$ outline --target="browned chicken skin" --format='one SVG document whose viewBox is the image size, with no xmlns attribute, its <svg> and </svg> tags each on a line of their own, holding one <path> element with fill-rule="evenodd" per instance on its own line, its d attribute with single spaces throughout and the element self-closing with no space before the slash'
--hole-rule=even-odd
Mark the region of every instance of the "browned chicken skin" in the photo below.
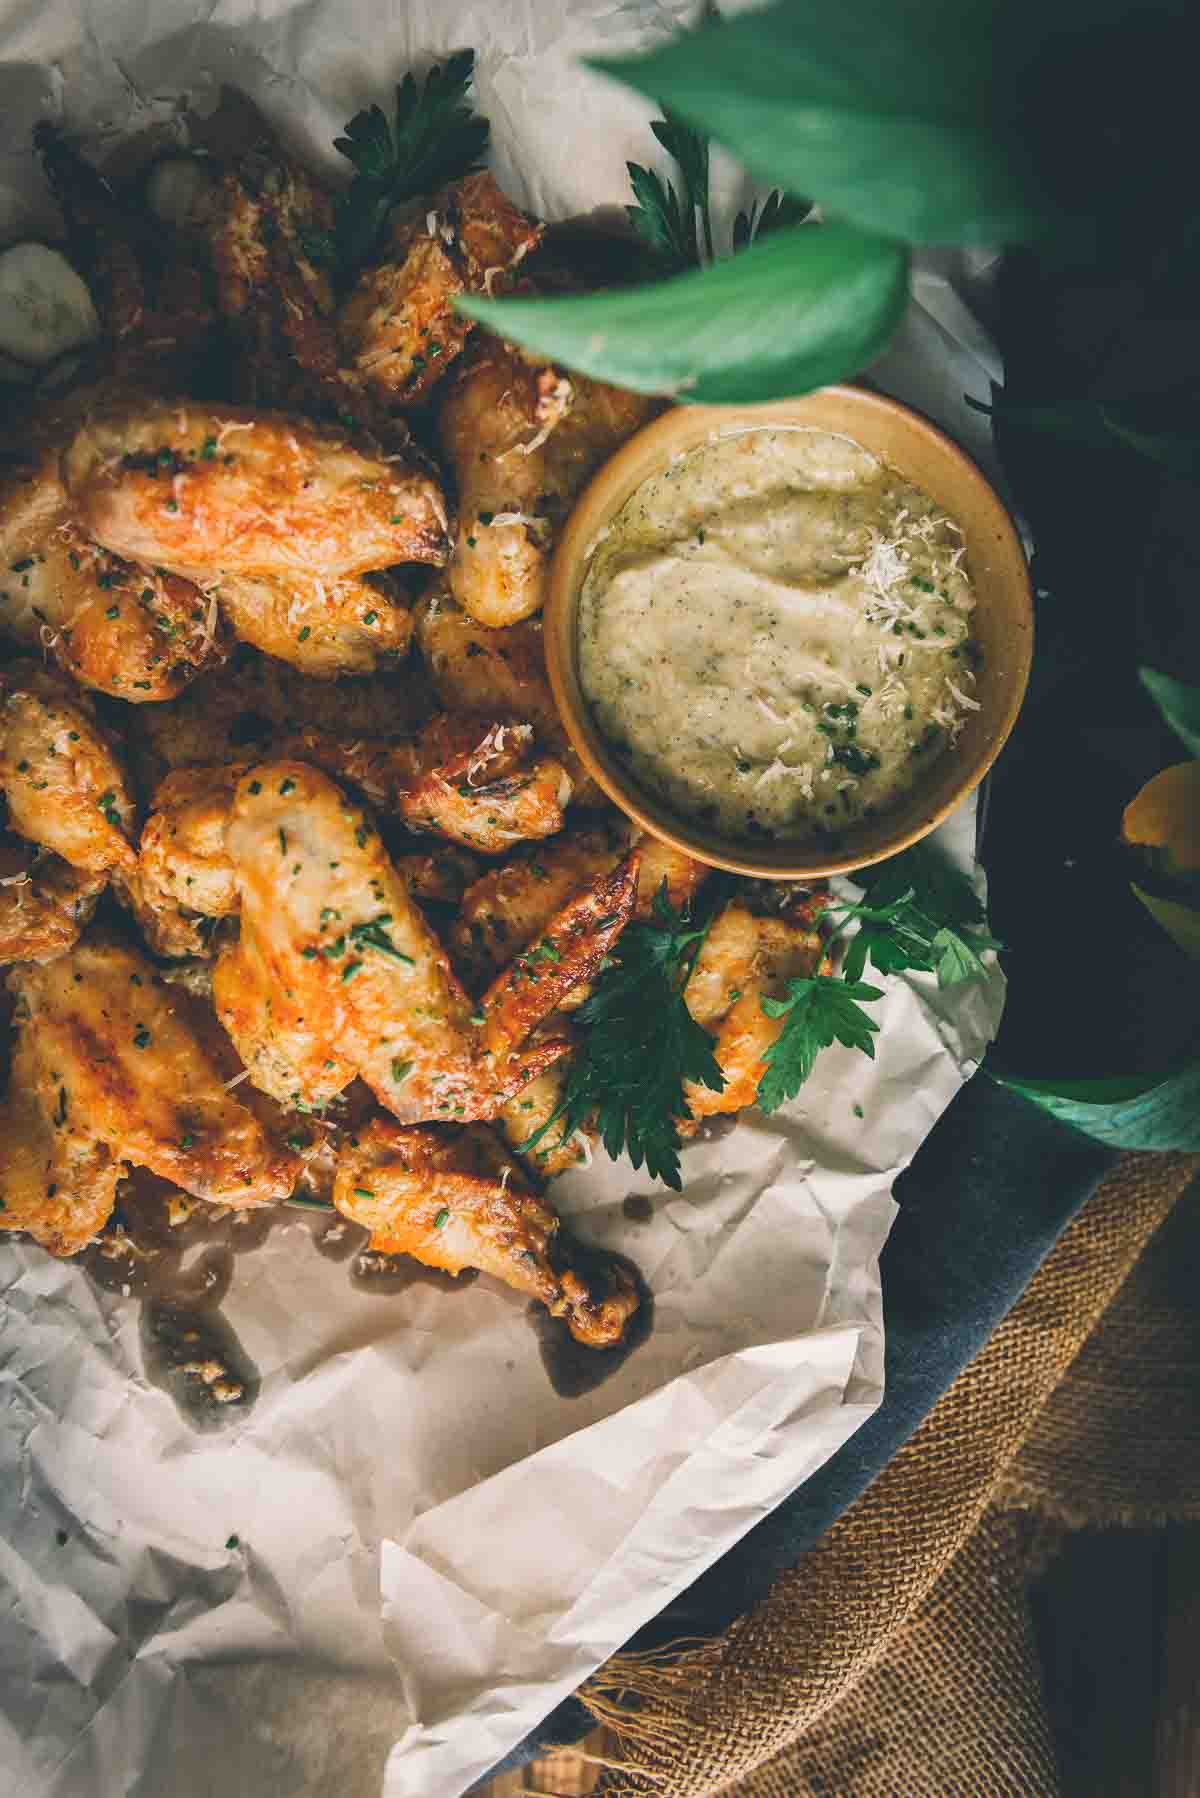
<svg viewBox="0 0 1200 1798">
<path fill-rule="evenodd" d="M 53 854 L 32 855 L 26 850 L 0 856 L 5 871 L 0 876 L 0 964 L 18 961 L 48 962 L 73 947 L 95 910 L 96 904 L 108 881 L 107 873 L 85 874 Z"/>
<path fill-rule="evenodd" d="M 0 786 L 7 801 L 10 827 L 89 875 L 133 867 L 134 798 L 110 736 L 99 727 L 81 695 L 63 678 L 29 661 L 18 661 L 0 676 Z"/>
<path fill-rule="evenodd" d="M 213 978 L 216 1008 L 256 1083 L 285 1103 L 322 1106 L 359 1073 L 387 1107 L 405 1119 L 493 1116 L 511 1093 L 562 1052 L 562 1043 L 541 1043 L 501 1070 L 490 1061 L 469 1001 L 435 937 L 365 816 L 328 777 L 298 760 L 257 764 L 239 783 L 225 840 L 235 873 L 241 914 L 240 940 L 220 955 Z"/>
<path fill-rule="evenodd" d="M 371 1230 L 371 1246 L 385 1253 L 407 1253 L 426 1265 L 457 1273 L 468 1267 L 481 1269 L 564 1317 L 573 1336 L 592 1347 L 607 1347 L 619 1342 L 639 1302 L 632 1282 L 620 1264 L 609 1264 L 601 1286 L 555 1255 L 559 1219 L 547 1204 L 530 1191 L 523 1172 L 483 1125 L 447 1133 L 428 1128 L 404 1128 L 376 1119 L 341 1151 L 334 1188 L 334 1204 L 347 1216 Z"/>
<path fill-rule="evenodd" d="M 410 459 L 389 457 L 370 445 L 359 446 L 339 427 L 321 427 L 300 416 L 133 395 L 101 399 L 69 444 L 62 462 L 68 493 L 90 535 L 120 555 L 204 580 L 222 575 L 290 574 L 331 580 L 407 562 L 441 563 L 445 559 L 447 520 L 437 483 Z"/>
<path fill-rule="evenodd" d="M 529 618 L 503 629 L 491 629 L 472 618 L 450 594 L 442 577 L 429 586 L 413 610 L 416 640 L 437 695 L 448 709 L 476 711 L 498 718 L 526 720 L 533 725 L 538 740 L 561 761 L 572 779 L 576 803 L 595 804 L 602 798 L 571 745 L 556 708 L 547 677 L 540 618 Z"/>
<path fill-rule="evenodd" d="M 118 558 L 87 537 L 74 515 L 59 473 L 58 447 L 51 447 L 39 462 L 0 481 L 0 562 L 9 570 L 0 580 L 0 627 L 23 645 L 53 654 L 60 666 L 82 684 L 139 705 L 175 698 L 202 668 L 220 664 L 226 652 L 216 606 L 192 582 Z"/>
<path fill-rule="evenodd" d="M 282 574 L 220 574 L 210 586 L 235 637 L 311 676 L 328 679 L 350 674 L 369 674 L 406 656 L 412 633 L 412 613 L 398 582 L 384 572 L 325 578 L 292 570 Z"/>
<path fill-rule="evenodd" d="M 73 1256 L 102 1229 L 112 1210 L 118 1182 L 124 1170 L 122 1161 L 92 1135 L 69 1127 L 56 1102 L 48 1114 L 41 1100 L 41 1070 L 30 1038 L 23 1033 L 14 1053 L 7 1091 L 0 1103 L 0 1189 L 5 1203 L 0 1213 L 0 1228 L 25 1231 L 54 1255 Z"/>
<path fill-rule="evenodd" d="M 227 1088 L 191 1021 L 188 996 L 165 985 L 145 957 L 125 945 L 100 937 L 83 942 L 45 967 L 22 965 L 8 977 L 17 999 L 19 1046 L 6 1104 L 36 1148 L 17 1151 L 26 1170 L 43 1159 L 47 1131 L 55 1165 L 98 1170 L 108 1206 L 121 1164 L 129 1162 L 159 1174 L 198 1197 L 233 1206 L 265 1203 L 287 1196 L 301 1167 L 296 1155 L 271 1143 L 259 1123 Z M 42 1195 L 52 1204 L 50 1229 L 73 1249 L 82 1245 L 59 1214 L 62 1191 Z M 6 1208 L 0 1218 L 5 1227 L 39 1228 Z M 98 1228 L 97 1205 L 84 1204 L 88 1237 Z"/>
<path fill-rule="evenodd" d="M 439 439 L 457 478 L 460 510 L 459 533 L 448 571 L 449 588 L 457 602 L 479 622 L 493 628 L 514 624 L 541 609 L 551 544 L 573 501 L 599 465 L 658 409 L 654 401 L 564 371 L 496 338 L 476 336 L 441 390 L 438 417 Z"/>
<path fill-rule="evenodd" d="M 473 326 L 451 308 L 455 294 L 465 291 L 493 291 L 541 239 L 543 227 L 527 218 L 504 196 L 489 173 L 471 174 L 437 193 L 426 203 L 413 203 L 393 223 L 386 261 L 364 271 L 338 314 L 338 329 L 350 366 L 379 403 L 387 407 L 412 405 L 427 394 L 462 348 Z"/>
<path fill-rule="evenodd" d="M 785 997 L 788 980 L 817 973 L 826 955 L 826 944 L 815 923 L 815 905 L 800 908 L 792 917 L 762 917 L 735 900 L 726 906 L 711 927 L 685 989 L 685 1000 L 694 1018 L 717 1037 L 715 1057 L 727 1083 L 721 1092 L 690 1084 L 685 1090 L 691 1118 L 734 1112 L 753 1104 L 766 1066 L 765 1054 L 781 1033 L 784 1020 L 766 1015 L 760 999 Z"/>
</svg>

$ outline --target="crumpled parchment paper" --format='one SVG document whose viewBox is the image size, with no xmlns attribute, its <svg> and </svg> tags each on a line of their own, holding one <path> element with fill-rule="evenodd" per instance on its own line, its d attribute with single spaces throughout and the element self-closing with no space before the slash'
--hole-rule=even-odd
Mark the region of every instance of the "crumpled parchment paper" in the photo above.
<svg viewBox="0 0 1200 1798">
<path fill-rule="evenodd" d="M 554 1200 L 585 1237 L 633 1257 L 654 1292 L 654 1330 L 613 1376 L 578 1398 L 555 1394 L 522 1303 L 484 1280 L 452 1298 L 421 1285 L 388 1297 L 355 1288 L 292 1216 L 240 1261 L 225 1310 L 262 1376 L 257 1405 L 228 1431 L 198 1434 L 143 1372 L 135 1301 L 97 1291 L 79 1269 L 16 1241 L 0 1244 L 0 1784 L 25 1798 L 210 1798 L 228 1795 L 455 1798 L 641 1624 L 824 1462 L 880 1403 L 882 1326 L 877 1257 L 893 1216 L 892 1182 L 983 1054 L 1000 1018 L 1004 981 L 997 970 L 986 983 L 939 994 L 929 976 L 889 981 L 876 1061 L 835 1047 L 785 1115 L 746 1115 L 730 1132 L 687 1149 L 682 1196 L 603 1159 L 555 1184 Z M 61 118 L 100 141 L 213 104 L 224 81 L 248 90 L 296 148 L 325 163 L 343 122 L 412 67 L 467 44 L 476 47 L 478 103 L 492 120 L 495 170 L 514 198 L 554 219 L 626 200 L 625 160 L 661 161 L 641 101 L 579 68 L 581 52 L 628 47 L 676 29 L 692 10 L 680 0 L 412 0 L 264 0 L 202 6 L 191 0 L 49 0 L 0 12 L 0 228 L 7 240 L 54 217 L 28 142 L 39 117 Z M 928 411 L 979 455 L 987 449 L 961 393 L 986 398 L 995 357 L 944 261 L 922 268 L 906 326 L 876 373 L 881 385 Z M 943 826 L 943 842 L 963 867 L 973 867 L 974 804 Z M 721 161 L 724 200 L 741 199 L 741 177 Z M 650 1196 L 648 1222 L 625 1202 Z"/>
</svg>

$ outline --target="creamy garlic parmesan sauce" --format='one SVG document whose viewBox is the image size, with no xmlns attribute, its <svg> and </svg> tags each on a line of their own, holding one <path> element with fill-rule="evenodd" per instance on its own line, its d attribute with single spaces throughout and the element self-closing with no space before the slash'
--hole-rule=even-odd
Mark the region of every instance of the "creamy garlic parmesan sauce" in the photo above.
<svg viewBox="0 0 1200 1798">
<path fill-rule="evenodd" d="M 974 597 L 959 527 L 927 496 L 847 437 L 803 427 L 760 429 L 721 436 L 676 459 L 634 493 L 593 547 L 580 598 L 578 628 L 579 677 L 598 726 L 640 782 L 678 810 L 733 836 L 800 840 L 829 835 L 894 803 L 957 737 L 976 701 L 971 620 Z"/>
</svg>

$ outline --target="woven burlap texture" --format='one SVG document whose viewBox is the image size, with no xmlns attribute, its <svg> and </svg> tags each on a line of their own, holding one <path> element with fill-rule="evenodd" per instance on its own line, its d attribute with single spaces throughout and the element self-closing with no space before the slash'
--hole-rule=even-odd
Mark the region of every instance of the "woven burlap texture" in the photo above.
<svg viewBox="0 0 1200 1798">
<path fill-rule="evenodd" d="M 1032 1551 L 1044 1551 L 1044 1537 L 1028 1518 L 1003 1517 L 995 1507 L 1057 1496 L 1043 1508 L 1064 1517 L 1081 1513 L 1083 1482 L 1068 1503 L 1055 1480 L 1048 1405 L 1200 1164 L 1200 1157 L 1126 1156 L 1064 1233 L 1014 1309 L 872 1486 L 766 1596 L 718 1640 L 674 1654 L 616 1656 L 580 1695 L 622 1737 L 621 1765 L 607 1768 L 600 1788 L 606 1795 L 662 1793 L 669 1798 L 796 1798 L 820 1792 L 846 1798 L 1042 1798 L 1058 1791 L 1024 1608 L 1024 1575 Z M 1136 1350 L 1104 1348 L 1097 1336 L 1096 1365 L 1080 1362 L 1102 1403 L 1134 1368 Z M 1070 1466 L 1077 1472 L 1090 1448 L 1102 1453 L 1103 1424 L 1072 1422 Z M 1159 1345 L 1178 1372 L 1178 1351 L 1161 1319 Z M 1157 1485 L 1149 1509 L 1185 1515 L 1182 1505 L 1164 1505 Z M 1131 1515 L 1136 1507 L 1113 1491 L 1111 1514 Z M 1200 1443 L 1187 1448 L 1193 1479 L 1200 1468 Z M 1176 1435 L 1183 1455 L 1187 1418 L 1180 1415 Z M 1071 1423 L 1075 1403 L 1064 1395 L 1062 1408 Z M 1182 1466 L 1173 1490 L 1183 1492 L 1187 1476 Z M 1034 1429 L 1047 1416 L 1045 1444 Z M 1017 1456 L 1029 1444 L 1029 1468 Z"/>
</svg>

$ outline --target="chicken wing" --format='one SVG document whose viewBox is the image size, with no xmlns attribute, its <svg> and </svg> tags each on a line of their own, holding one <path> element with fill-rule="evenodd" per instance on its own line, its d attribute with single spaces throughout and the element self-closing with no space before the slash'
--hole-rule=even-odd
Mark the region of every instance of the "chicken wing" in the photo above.
<svg viewBox="0 0 1200 1798">
<path fill-rule="evenodd" d="M 251 135 L 229 162 L 219 183 L 208 234 L 219 310 L 242 353 L 235 369 L 238 387 L 253 404 L 283 405 L 371 422 L 371 411 L 356 371 L 341 368 L 333 289 L 317 247 L 329 242 L 334 219 L 332 199 L 310 174 L 283 151 L 261 114 L 253 121 L 246 115 L 241 122 Z"/>
<path fill-rule="evenodd" d="M 87 277 L 103 329 L 108 365 L 123 375 L 171 385 L 190 376 L 194 363 L 207 345 L 216 318 L 207 273 L 182 247 L 164 240 L 164 229 L 137 200 L 128 199 L 51 125 L 42 122 L 33 135 L 48 180 L 64 212 L 71 256 Z"/>
<path fill-rule="evenodd" d="M 447 708 L 485 713 L 496 718 L 523 719 L 532 724 L 539 742 L 562 762 L 572 779 L 575 803 L 595 804 L 603 797 L 576 755 L 560 719 L 547 678 L 540 619 L 528 619 L 502 630 L 481 625 L 457 604 L 440 578 L 424 593 L 413 611 L 416 640 L 437 694 Z"/>
<path fill-rule="evenodd" d="M 447 572 L 453 597 L 479 622 L 494 628 L 514 624 L 542 607 L 550 547 L 576 496 L 602 462 L 658 409 L 658 402 L 573 375 L 500 340 L 479 335 L 459 361 L 439 398 L 438 436 L 457 477 L 460 507 L 458 536 Z"/>
<path fill-rule="evenodd" d="M 624 848 L 624 834 L 618 826 L 572 830 L 537 848 L 519 849 L 501 865 L 487 870 L 464 894 L 461 907 L 446 940 L 455 964 L 473 991 L 479 992 L 547 927 L 553 917 L 581 888 L 614 866 Z"/>
<path fill-rule="evenodd" d="M 218 664 L 225 654 L 216 608 L 191 582 L 123 560 L 87 538 L 76 524 L 58 470 L 58 451 L 50 450 L 38 464 L 10 475 L 0 486 L 0 563 L 8 572 L 0 577 L 0 627 L 22 644 L 52 652 L 59 664 L 82 684 L 137 704 L 175 698 L 200 669 Z"/>
<path fill-rule="evenodd" d="M 455 749 L 447 740 L 444 721 L 436 718 L 426 732 L 422 751 L 450 755 L 421 771 L 397 798 L 397 809 L 411 830 L 440 835 L 485 855 L 505 854 L 516 841 L 542 839 L 560 832 L 572 791 L 571 779 L 562 763 L 551 757 L 536 757 L 521 767 L 534 735 L 529 725 L 503 723 L 464 715 L 457 735 L 463 746 Z"/>
<path fill-rule="evenodd" d="M 497 1124 L 511 1149 L 532 1164 L 538 1176 L 547 1178 L 587 1160 L 590 1146 L 585 1146 L 583 1130 L 567 1131 L 564 1118 L 553 1121 L 563 1100 L 570 1057 L 564 1056 L 509 1100 L 498 1115 Z M 524 1147 L 536 1133 L 544 1129 L 546 1133 L 527 1153 Z"/>
<path fill-rule="evenodd" d="M 760 917 L 736 900 L 725 907 L 709 931 L 684 993 L 691 1015 L 718 1038 L 714 1055 L 727 1083 L 721 1092 L 691 1084 L 685 1088 L 691 1119 L 734 1112 L 753 1104 L 766 1063 L 764 1057 L 783 1029 L 783 1019 L 766 1016 L 760 999 L 785 997 L 788 979 L 810 976 L 825 964 L 826 946 L 810 909 L 791 917 Z"/>
<path fill-rule="evenodd" d="M 641 852 L 633 917 L 648 918 L 656 894 L 666 881 L 669 902 L 678 908 L 692 898 L 712 869 L 646 834 L 631 829 L 615 812 L 607 820 L 564 833 L 539 849 L 517 851 L 500 867 L 488 870 L 466 892 L 447 945 L 472 989 L 478 991 L 544 930 L 554 915 L 585 884 L 612 868 L 634 843 Z M 564 997 L 563 1003 L 576 1005 L 587 992 L 583 987 Z"/>
<path fill-rule="evenodd" d="M 406 1253 L 427 1265 L 457 1273 L 468 1267 L 480 1268 L 564 1318 L 574 1338 L 591 1347 L 608 1347 L 620 1341 L 639 1301 L 631 1278 L 618 1263 L 608 1263 L 599 1281 L 573 1267 L 562 1249 L 559 1218 L 545 1202 L 530 1191 L 524 1173 L 485 1127 L 472 1126 L 449 1133 L 373 1120 L 340 1155 L 333 1200 L 340 1211 L 371 1231 L 371 1247 L 386 1253 Z"/>
<path fill-rule="evenodd" d="M 226 846 L 226 832 L 237 786 L 252 762 L 243 760 L 221 765 L 183 768 L 169 775 L 154 793 L 151 814 L 143 828 L 134 869 L 123 877 L 121 886 L 153 951 L 167 957 L 204 955 L 208 940 L 206 920 L 234 915 L 238 908 L 237 880 Z"/>
<path fill-rule="evenodd" d="M 98 1234 L 111 1213 L 124 1164 L 101 1141 L 69 1127 L 57 1104 L 48 1116 L 39 1099 L 39 1079 L 34 1050 L 24 1034 L 14 1053 L 7 1092 L 0 1104 L 0 1229 L 26 1232 L 52 1254 L 71 1257 Z"/>
<path fill-rule="evenodd" d="M 115 1159 L 152 1170 L 197 1197 L 235 1207 L 263 1203 L 287 1196 L 300 1170 L 297 1156 L 272 1144 L 259 1123 L 226 1087 L 189 1016 L 193 1000 L 165 982 L 136 950 L 103 937 L 84 938 L 71 952 L 40 968 L 22 964 L 8 979 L 18 999 L 21 1038 L 32 1050 L 32 1087 L 43 1117 L 55 1125 L 65 1142 L 76 1137 L 105 1145 Z"/>
<path fill-rule="evenodd" d="M 299 416 L 229 407 L 218 410 L 190 401 L 108 395 L 77 431 L 62 459 L 67 489 L 90 535 L 118 554 L 187 575 L 289 574 L 334 579 L 406 562 L 444 562 L 448 521 L 438 484 L 410 458 L 388 457 L 365 441 L 355 444 L 341 428 L 317 426 Z"/>
<path fill-rule="evenodd" d="M 345 743 L 365 739 L 387 744 L 396 732 L 409 738 L 437 706 L 434 694 L 419 670 L 332 681 L 311 679 L 286 664 L 243 649 L 234 667 L 217 679 L 205 679 L 172 704 L 141 709 L 136 718 L 136 736 L 150 770 L 148 785 L 153 785 L 168 769 L 213 761 L 244 751 L 249 744 L 265 744 L 295 731 L 299 720 L 312 727 L 320 739 L 339 744 L 338 755 L 345 755 Z M 290 746 L 285 753 L 325 765 L 318 752 Z M 347 776 L 361 783 L 360 776 L 346 764 Z"/>
<path fill-rule="evenodd" d="M 320 1107 L 359 1073 L 387 1107 L 409 1122 L 436 1117 L 493 1116 L 510 1094 L 563 1051 L 561 1043 L 540 1044 L 502 1070 L 494 1069 L 472 1015 L 472 1007 L 440 946 L 363 813 L 323 774 L 301 761 L 258 764 L 239 784 L 225 842 L 236 872 L 242 920 L 239 943 L 220 954 L 214 974 L 214 998 L 218 1012 L 255 1082 L 284 1102 Z"/>
<path fill-rule="evenodd" d="M 0 965 L 16 961 L 46 962 L 71 949 L 93 914 L 99 898 L 108 883 L 108 873 L 85 874 L 55 855 L 32 855 L 25 844 L 15 853 L 15 843 L 6 845 L 3 857 L 4 874 L 0 877 Z"/>
<path fill-rule="evenodd" d="M 90 875 L 133 868 L 134 799 L 112 742 L 68 681 L 30 661 L 18 661 L 0 676 L 0 786 L 7 800 L 9 823 L 16 832 L 58 855 L 74 867 Z"/>
<path fill-rule="evenodd" d="M 494 290 L 540 240 L 544 228 L 524 215 L 507 200 L 489 173 L 472 174 L 440 191 L 426 205 L 414 204 L 393 224 L 387 260 L 363 272 L 337 316 L 341 340 L 352 367 L 382 405 L 409 406 L 424 398 L 462 348 L 473 325 L 455 313 L 451 303 L 456 292 Z"/>
<path fill-rule="evenodd" d="M 479 1001 L 486 1046 L 500 1065 L 561 1002 L 562 998 L 593 977 L 630 918 L 636 898 L 639 852 L 635 850 L 611 871 L 596 878 L 557 913 L 538 940 L 515 959 L 492 983 Z"/>
<path fill-rule="evenodd" d="M 399 583 L 384 572 L 326 578 L 291 570 L 285 574 L 221 575 L 210 588 L 236 637 L 316 678 L 330 679 L 345 674 L 370 674 L 389 660 L 398 661 L 406 655 L 412 635 L 412 614 Z"/>
</svg>

